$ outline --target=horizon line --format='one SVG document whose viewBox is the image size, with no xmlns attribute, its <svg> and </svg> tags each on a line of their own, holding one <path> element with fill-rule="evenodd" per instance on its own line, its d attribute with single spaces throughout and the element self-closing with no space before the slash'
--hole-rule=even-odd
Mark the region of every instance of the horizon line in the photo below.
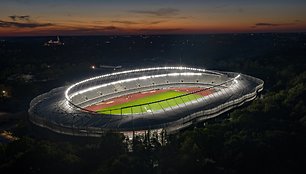
<svg viewBox="0 0 306 174">
<path fill-rule="evenodd" d="M 132 33 L 126 34 L 128 33 L 109 34 L 78 34 L 66 35 L 68 34 L 63 35 L 59 34 L 60 35 L 16 35 L 18 36 L 11 35 L 3 36 L 5 35 L 0 35 L 0 38 L 8 38 L 27 37 L 54 37 L 58 36 L 63 37 L 79 37 L 98 36 L 152 36 L 179 35 L 215 35 L 234 34 L 306 34 L 306 31 L 276 31 L 278 32 L 267 31 L 265 32 L 260 31 L 256 32 L 226 32 L 206 33 L 164 33 L 156 34 L 158 33 L 146 34 L 136 34 Z"/>
</svg>

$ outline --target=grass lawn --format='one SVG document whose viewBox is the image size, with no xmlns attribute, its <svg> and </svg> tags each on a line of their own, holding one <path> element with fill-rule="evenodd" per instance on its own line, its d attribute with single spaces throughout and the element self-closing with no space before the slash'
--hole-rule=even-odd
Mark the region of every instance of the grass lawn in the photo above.
<svg viewBox="0 0 306 174">
<path fill-rule="evenodd" d="M 121 113 L 122 112 L 122 114 L 142 113 L 155 111 L 175 106 L 179 104 L 185 103 L 189 101 L 195 100 L 202 97 L 201 95 L 193 94 L 191 94 L 187 96 L 180 97 L 173 99 L 161 102 L 150 104 L 138 106 L 127 108 L 122 109 L 122 111 L 121 110 L 120 108 L 147 103 L 153 102 L 161 100 L 178 96 L 185 94 L 187 94 L 185 92 L 171 91 L 172 90 L 168 91 L 149 96 L 145 97 L 132 101 L 105 108 L 102 109 L 98 111 L 98 113 L 109 114 L 113 114 L 120 115 Z"/>
</svg>

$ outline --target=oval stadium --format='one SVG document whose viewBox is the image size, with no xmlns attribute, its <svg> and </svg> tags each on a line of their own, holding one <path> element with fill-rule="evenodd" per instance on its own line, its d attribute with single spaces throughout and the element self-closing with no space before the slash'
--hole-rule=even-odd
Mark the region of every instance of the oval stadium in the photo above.
<svg viewBox="0 0 306 174">
<path fill-rule="evenodd" d="M 258 94 L 263 88 L 264 82 L 257 78 L 242 74 L 233 72 L 225 72 L 185 67 L 152 67 L 154 68 L 135 69 L 98 76 L 84 80 L 68 86 L 56 88 L 33 99 L 30 104 L 29 113 L 29 118 L 31 122 L 40 127 L 43 127 L 58 133 L 69 135 L 78 136 L 99 137 L 104 133 L 108 131 L 120 132 L 128 136 L 132 133 L 138 132 L 154 131 L 172 133 L 212 118 L 239 106 L 256 98 Z"/>
</svg>

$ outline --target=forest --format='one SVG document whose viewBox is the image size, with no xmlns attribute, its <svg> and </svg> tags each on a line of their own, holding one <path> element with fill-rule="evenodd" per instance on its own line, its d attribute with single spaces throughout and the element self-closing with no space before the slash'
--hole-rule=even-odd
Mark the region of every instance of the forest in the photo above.
<svg viewBox="0 0 306 174">
<path fill-rule="evenodd" d="M 234 174 L 239 173 L 306 173 L 306 48 L 306 34 L 281 34 L 276 36 L 272 35 L 261 35 L 253 37 L 242 36 L 238 38 L 230 36 L 219 36 L 205 40 L 212 45 L 205 51 L 201 51 L 203 46 L 199 46 L 196 57 L 188 58 L 188 52 L 196 48 L 179 47 L 184 63 L 191 66 L 196 65 L 202 65 L 212 69 L 235 71 L 251 75 L 263 79 L 265 83 L 264 90 L 256 100 L 244 105 L 217 118 L 195 126 L 176 134 L 168 135 L 166 143 L 162 144 L 153 137 L 149 140 L 143 141 L 141 137 L 136 137 L 129 146 L 122 134 L 108 132 L 96 141 L 90 141 L 74 142 L 66 140 L 56 140 L 45 137 L 36 137 L 31 133 L 32 129 L 26 118 L 27 113 L 23 112 L 24 118 L 16 121 L 16 127 L 10 131 L 20 139 L 7 143 L 0 143 L 0 173 L 110 173 L 114 174 L 127 173 L 226 173 Z M 16 59 L 12 62 L 2 60 L 2 66 L 0 82 L 0 87 L 11 89 L 12 98 L 0 97 L 1 109 L 8 112 L 12 111 L 12 106 L 18 106 L 19 111 L 25 110 L 30 99 L 54 86 L 67 83 L 66 76 L 70 75 L 73 68 L 68 68 L 71 63 L 75 66 L 88 65 L 92 62 L 85 60 L 78 63 L 74 60 L 70 59 L 61 64 L 56 60 L 52 63 L 52 59 L 43 61 L 25 60 L 19 56 L 13 55 Z M 52 76 L 52 85 L 46 84 L 42 87 L 40 82 L 33 82 L 9 81 L 5 79 L 15 70 L 27 72 L 26 67 L 12 68 L 25 62 L 29 64 L 29 68 L 33 74 L 49 64 L 55 67 L 51 73 L 43 72 L 46 77 Z M 12 56 L 13 52 L 3 51 L 7 46 L 1 45 L 0 56 Z M 163 63 L 163 55 L 148 64 L 154 65 Z M 27 89 L 29 93 L 16 96 L 20 88 Z M 63 50 L 59 49 L 53 54 L 63 55 Z M 197 42 L 196 37 L 192 37 L 188 42 Z M 172 39 L 184 40 L 190 36 Z M 63 71 L 68 73 L 60 80 Z M 156 48 L 148 48 L 148 52 L 152 51 Z M 67 65 L 67 69 L 59 68 Z M 116 59 L 115 63 L 122 64 Z M 175 60 L 168 59 L 170 63 Z M 31 69 L 31 61 L 34 62 Z M 88 72 L 82 75 L 86 76 Z M 223 41 L 221 45 L 219 41 Z"/>
</svg>

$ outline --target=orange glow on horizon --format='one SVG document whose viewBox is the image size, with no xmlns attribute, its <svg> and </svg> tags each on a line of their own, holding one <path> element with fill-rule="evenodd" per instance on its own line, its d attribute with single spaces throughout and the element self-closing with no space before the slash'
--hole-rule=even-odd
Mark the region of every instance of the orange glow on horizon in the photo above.
<svg viewBox="0 0 306 174">
<path fill-rule="evenodd" d="M 195 24 L 192 25 L 184 24 L 184 22 L 177 22 L 175 23 L 167 23 L 156 25 L 136 24 L 138 25 L 117 25 L 109 24 L 97 25 L 91 24 L 75 25 L 71 24 L 49 26 L 33 28 L 19 28 L 15 27 L 5 28 L 0 28 L 0 36 L 37 36 L 60 35 L 120 35 L 131 34 L 135 35 L 140 34 L 196 34 L 219 33 L 235 33 L 258 32 L 301 32 L 306 31 L 306 24 L 292 25 L 283 25 L 272 27 L 268 26 L 253 26 L 250 24 L 235 24 L 230 25 L 226 24 L 213 25 L 208 23 L 195 25 Z"/>
</svg>

